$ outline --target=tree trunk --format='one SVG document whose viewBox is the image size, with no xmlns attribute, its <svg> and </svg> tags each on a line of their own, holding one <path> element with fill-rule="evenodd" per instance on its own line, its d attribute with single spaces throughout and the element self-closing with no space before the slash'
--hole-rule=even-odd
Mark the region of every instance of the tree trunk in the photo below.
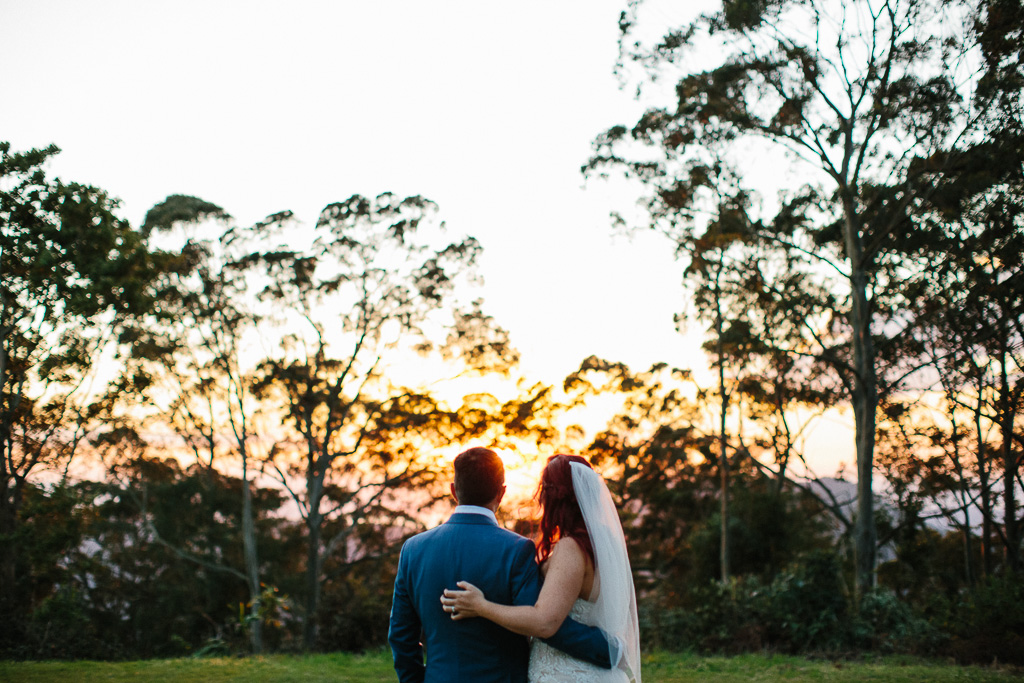
<svg viewBox="0 0 1024 683">
<path fill-rule="evenodd" d="M 1008 355 L 1005 342 L 1000 344 L 1000 378 L 999 419 L 1002 436 L 1003 483 L 1005 545 L 1005 553 L 1007 569 L 1010 573 L 1019 573 L 1021 568 L 1020 555 L 1021 538 L 1017 515 L 1016 490 L 1017 486 L 1018 456 L 1013 446 L 1013 430 L 1015 418 L 1014 402 L 1007 370 Z"/>
<path fill-rule="evenodd" d="M 17 615 L 16 604 L 18 595 L 17 586 L 17 566 L 19 550 L 17 543 L 5 543 L 5 548 L 0 554 L 0 618 L 7 620 L 7 624 L 17 623 L 9 620 L 17 619 L 22 615 Z M 10 472 L 4 472 L 3 489 L 0 493 L 0 536 L 13 539 L 17 529 L 18 509 L 16 487 L 11 485 Z M 7 446 L 6 440 L 0 454 L 4 459 L 4 465 L 6 470 Z"/>
<path fill-rule="evenodd" d="M 973 590 L 976 583 L 976 572 L 973 556 L 973 544 L 970 513 L 972 493 L 971 486 L 964 470 L 965 459 L 960 447 L 962 435 L 956 415 L 955 402 L 956 404 L 955 392 L 951 391 L 945 383 L 947 405 L 951 406 L 949 413 L 951 428 L 951 444 L 953 449 L 950 459 L 957 475 L 959 486 L 957 492 L 957 499 L 960 504 L 963 514 L 963 523 L 955 525 L 963 534 L 964 574 L 969 589 Z M 951 513 L 950 518 L 952 522 L 956 524 L 955 515 Z"/>
<path fill-rule="evenodd" d="M 250 596 L 250 643 L 252 652 L 259 655 L 262 651 L 262 621 L 260 613 L 261 584 L 260 580 L 252 496 L 252 493 L 247 471 L 248 459 L 244 451 L 242 457 L 243 464 L 242 475 L 243 501 L 242 519 L 243 545 Z"/>
<path fill-rule="evenodd" d="M 5 544 L 0 554 L 0 619 L 4 619 L 11 634 L 19 631 L 26 613 L 22 606 L 28 596 L 21 594 L 18 589 L 18 569 L 20 550 L 17 543 L 13 542 L 14 536 L 18 528 L 25 478 L 19 476 L 13 467 L 11 429 L 11 424 L 4 422 L 0 427 L 0 474 L 4 478 L 0 482 L 0 537 L 13 539 Z"/>
<path fill-rule="evenodd" d="M 322 518 L 320 512 L 323 484 L 322 479 L 314 475 L 308 478 L 309 500 L 309 511 L 307 521 L 308 537 L 306 577 L 306 605 L 304 621 L 303 640 L 304 650 L 309 651 L 315 647 L 317 639 L 317 614 L 319 605 L 320 589 L 319 571 L 320 567 L 320 539 Z"/>
<path fill-rule="evenodd" d="M 0 404 L 0 478 L 0 536 L 13 539 L 17 525 L 20 492 L 13 463 L 12 442 L 12 415 L 5 402 Z M 10 542 L 0 554 L 0 618 L 7 620 L 15 618 L 13 611 L 16 598 L 17 544 Z M 10 396 L 7 385 L 7 352 L 5 344 L 0 344 L 0 392 Z M 0 288 L 0 300 L 6 320 L 7 297 Z M 0 401 L 4 400 L 0 395 Z"/>
<path fill-rule="evenodd" d="M 785 488 L 788 463 L 792 450 L 792 440 L 785 413 L 785 402 L 781 395 L 783 391 L 783 381 L 776 381 L 774 389 L 775 397 L 775 409 L 785 433 L 785 442 L 784 451 L 776 446 L 775 451 L 779 469 L 777 477 L 776 494 L 779 498 L 783 495 Z M 776 437 L 775 442 L 779 443 L 780 439 Z"/>
<path fill-rule="evenodd" d="M 721 401 L 719 442 L 720 452 L 720 477 L 721 487 L 720 491 L 721 539 L 720 550 L 721 580 L 724 585 L 729 579 L 729 540 L 728 517 L 729 471 L 727 454 L 726 421 L 728 405 L 728 396 L 726 389 L 724 371 L 723 325 L 721 305 L 721 294 L 719 282 L 722 266 L 719 262 L 715 283 L 717 351 L 719 368 L 719 385 Z"/>
<path fill-rule="evenodd" d="M 987 451 L 982 431 L 984 382 L 979 371 L 978 398 L 974 408 L 975 428 L 978 441 L 976 457 L 979 481 L 979 504 L 982 515 L 981 546 L 981 560 L 980 571 L 983 578 L 992 575 L 992 555 L 991 548 L 993 527 L 991 497 L 991 490 L 989 476 Z"/>
<path fill-rule="evenodd" d="M 993 509 L 991 500 L 992 496 L 987 464 L 979 459 L 979 470 L 981 474 L 979 486 L 980 490 L 982 518 L 981 551 L 982 558 L 981 569 L 983 577 L 991 576 L 993 569 L 993 553 L 992 549 L 993 527 Z"/>
<path fill-rule="evenodd" d="M 875 441 L 877 398 L 877 384 L 874 349 L 871 330 L 871 309 L 868 297 L 868 276 L 859 224 L 852 196 L 847 193 L 844 202 L 844 240 L 850 265 L 851 307 L 849 319 L 852 330 L 852 350 L 854 370 L 852 401 L 855 418 L 855 431 L 858 483 L 857 517 L 855 528 L 855 561 L 857 602 L 874 587 L 877 545 L 873 499 L 873 460 Z"/>
<path fill-rule="evenodd" d="M 972 530 L 970 516 L 970 502 L 971 492 L 968 484 L 964 479 L 961 473 L 961 500 L 963 507 L 963 514 L 964 518 L 962 531 L 964 540 L 964 565 L 966 581 L 969 589 L 973 590 L 977 582 L 977 570 L 974 562 L 973 553 Z"/>
</svg>

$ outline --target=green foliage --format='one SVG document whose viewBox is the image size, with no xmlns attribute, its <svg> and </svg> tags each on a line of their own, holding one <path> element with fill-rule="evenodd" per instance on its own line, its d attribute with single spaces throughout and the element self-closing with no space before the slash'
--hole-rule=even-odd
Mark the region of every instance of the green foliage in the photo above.
<svg viewBox="0 0 1024 683">
<path fill-rule="evenodd" d="M 864 596 L 859 611 L 854 611 L 842 577 L 839 559 L 832 553 L 822 551 L 808 554 L 792 566 L 770 578 L 749 575 L 735 578 L 726 584 L 711 580 L 684 590 L 682 607 L 666 610 L 655 600 L 641 601 L 643 642 L 671 649 L 692 649 L 700 652 L 729 654 L 763 651 L 830 653 L 859 652 L 934 654 L 948 639 L 935 625 L 915 614 L 891 592 L 877 591 Z"/>
<path fill-rule="evenodd" d="M 681 607 L 659 614 L 656 600 L 644 603 L 644 636 L 660 646 L 675 649 L 691 648 L 704 652 L 736 653 L 769 649 L 787 652 L 836 651 L 848 642 L 843 626 L 848 607 L 841 583 L 838 559 L 825 551 L 811 554 L 770 579 L 751 575 L 736 578 L 725 584 L 712 580 L 697 584 L 685 591 Z"/>
<path fill-rule="evenodd" d="M 4 620 L 0 625 L 0 651 L 23 656 L 72 656 L 60 654 L 65 644 L 74 651 L 85 641 L 77 641 L 73 632 L 88 612 L 82 607 L 81 596 L 73 587 L 74 577 L 67 560 L 85 540 L 88 526 L 95 511 L 83 505 L 78 491 L 69 485 L 46 488 L 29 485 L 24 488 L 15 532 L 0 537 L 0 545 L 19 551 L 13 556 L 16 581 L 9 588 L 18 599 L 14 604 L 8 603 L 8 607 L 22 618 Z M 83 628 L 81 638 L 88 639 L 91 628 Z"/>
<path fill-rule="evenodd" d="M 793 569 L 781 573 L 772 582 L 767 590 L 769 632 L 783 642 L 788 643 L 792 651 L 809 651 L 834 649 L 842 637 L 840 625 L 847 610 L 848 598 L 842 582 L 839 559 L 833 553 L 817 552 L 808 556 Z"/>
<path fill-rule="evenodd" d="M 351 652 L 364 652 L 386 644 L 392 595 L 394 572 L 378 563 L 366 563 L 336 580 L 328 582 L 325 587 L 321 605 L 320 627 L 318 649 L 327 651 L 336 650 Z"/>
<path fill-rule="evenodd" d="M 732 482 L 729 522 L 731 571 L 738 575 L 773 576 L 805 553 L 827 546 L 824 512 L 816 501 L 796 492 L 778 490 L 777 483 L 762 475 L 737 473 Z M 689 539 L 696 579 L 702 581 L 720 577 L 720 513 L 714 512 L 696 526 Z"/>
<path fill-rule="evenodd" d="M 920 610 L 926 609 L 929 602 L 939 596 L 953 600 L 971 582 L 965 571 L 965 557 L 963 532 L 951 531 L 944 534 L 930 528 L 919 520 L 907 520 L 894 528 L 888 520 L 880 524 L 882 536 L 889 538 L 896 557 L 881 564 L 878 569 L 878 581 L 880 585 L 900 595 L 902 600 Z M 973 537 L 974 547 L 978 546 L 977 539 Z"/>
<path fill-rule="evenodd" d="M 765 12 L 784 4 L 778 0 L 727 0 L 723 2 L 722 13 L 722 20 L 723 26 L 735 31 L 739 31 L 756 27 L 763 23 Z"/>
<path fill-rule="evenodd" d="M 199 467 L 182 469 L 175 460 L 144 460 L 120 468 L 121 480 L 36 490 L 22 509 L 20 549 L 30 568 L 19 588 L 32 599 L 24 621 L 5 625 L 1 654 L 8 657 L 97 658 L 175 656 L 193 653 L 218 639 L 234 651 L 247 652 L 243 623 L 239 623 L 238 606 L 249 602 L 245 577 L 225 570 L 219 563 L 241 562 L 241 540 L 238 530 L 240 480 Z M 299 571 L 301 537 L 296 526 L 275 516 L 284 500 L 277 491 L 256 489 L 253 494 L 257 536 L 264 553 L 268 578 L 287 586 Z M 268 643 L 283 649 L 294 640 L 295 621 L 287 616 L 286 599 L 267 587 L 261 617 L 267 621 Z"/>
<path fill-rule="evenodd" d="M 148 264 L 140 235 L 114 213 L 118 203 L 98 188 L 46 178 L 43 168 L 48 159 L 60 151 L 54 146 L 21 153 L 13 152 L 9 143 L 0 142 L 0 176 L 5 180 L 0 195 L 0 222 L 3 226 L 1 249 L 3 263 L 4 325 L 15 324 L 26 342 L 48 332 L 46 327 L 32 329 L 27 326 L 28 319 L 43 314 L 46 326 L 58 322 L 87 321 L 104 310 L 139 310 L 146 305 L 144 281 L 137 279 L 147 274 Z"/>
<path fill-rule="evenodd" d="M 29 618 L 21 655 L 36 659 L 102 659 L 111 655 L 111 648 L 99 637 L 96 620 L 84 596 L 74 587 L 62 587 L 54 594 L 46 598 L 32 613 Z"/>
<path fill-rule="evenodd" d="M 923 654 L 934 654 L 947 638 L 933 624 L 913 613 L 907 603 L 899 599 L 893 592 L 877 590 L 862 596 L 858 610 L 850 624 L 850 643 L 853 647 L 885 653 L 898 652 L 909 652 Z"/>
<path fill-rule="evenodd" d="M 142 236 L 116 214 L 117 201 L 98 188 L 46 177 L 45 163 L 59 151 L 55 146 L 14 153 L 9 142 L 0 143 L 0 393 L 0 539 L 20 541 L 7 546 L 0 556 L 0 620 L 5 632 L 15 631 L 42 597 L 29 590 L 36 558 L 21 558 L 23 549 L 33 552 L 33 541 L 19 538 L 22 507 L 33 495 L 31 482 L 42 470 L 61 471 L 80 449 L 93 418 L 110 406 L 109 396 L 89 394 L 90 379 L 97 375 L 100 357 L 121 361 L 130 353 L 130 343 L 116 343 L 126 322 L 150 309 L 157 297 L 151 286 L 157 272 L 174 257 L 147 249 Z"/>
<path fill-rule="evenodd" d="M 657 102 L 631 125 L 615 125 L 598 137 L 585 173 L 606 174 L 612 169 L 642 185 L 640 226 L 667 235 L 698 290 L 694 300 L 703 321 L 717 317 L 713 342 L 723 343 L 727 327 L 720 317 L 725 307 L 750 329 L 748 353 L 773 370 L 780 356 L 796 357 L 804 364 L 802 377 L 778 373 L 782 390 L 805 379 L 827 377 L 818 397 L 848 400 L 855 414 L 858 474 L 864 494 L 870 493 L 874 460 L 875 418 L 880 402 L 920 378 L 913 369 L 951 357 L 938 332 L 935 348 L 925 350 L 935 309 L 960 316 L 971 262 L 982 270 L 1005 261 L 989 258 L 974 240 L 972 201 L 953 207 L 958 196 L 968 195 L 993 210 L 987 217 L 1019 234 L 1021 87 L 1024 64 L 1019 49 L 1023 13 L 1015 3 L 963 3 L 940 0 L 896 0 L 878 8 L 871 3 L 846 1 L 726 0 L 719 10 L 701 14 L 688 25 L 668 27 L 660 39 L 649 40 L 643 2 L 631 2 L 619 21 L 621 59 L 641 66 L 638 88 L 665 97 L 664 80 L 676 85 L 666 101 Z M 760 209 L 744 176 L 752 149 L 772 149 L 779 163 L 794 163 L 793 181 Z M 877 552 L 872 495 L 862 495 L 855 519 L 836 510 L 845 527 L 855 527 L 857 591 L 872 587 Z M 1000 291 L 990 308 L 1011 308 L 1014 321 L 1020 318 L 1019 249 L 1008 255 L 1007 272 L 977 291 Z M 1021 334 L 985 311 L 986 325 L 963 337 L 998 336 L 1004 348 L 1019 348 Z M 1006 526 L 1008 563 L 1019 571 L 1020 524 L 1014 511 Z M 926 280 L 956 263 L 965 265 L 957 274 L 934 278 L 935 290 L 907 285 L 908 281 Z M 773 438 L 778 474 L 784 473 L 792 443 Z M 1009 363 L 1017 401 L 1021 367 L 1002 354 L 1004 368 Z M 956 305 L 931 304 L 945 287 L 952 287 Z M 981 163 L 965 175 L 954 169 L 968 156 Z M 1008 508 L 1020 483 L 1007 474 Z M 1014 170 L 977 192 L 1004 165 Z M 1017 471 L 1017 458 L 1007 448 L 1007 471 Z M 1003 418 L 1003 433 L 1012 432 L 1012 418 Z M 927 204 L 944 205 L 940 220 Z M 948 194 L 936 177 L 948 173 Z M 787 391 L 764 392 L 785 399 Z M 998 139 L 999 153 L 987 150 Z"/>
<path fill-rule="evenodd" d="M 949 627 L 952 633 L 951 649 L 959 661 L 986 664 L 995 661 L 1024 665 L 1024 576 L 1012 575 L 994 577 L 984 582 L 973 591 L 965 594 L 952 610 Z"/>
<path fill-rule="evenodd" d="M 153 231 L 162 232 L 170 231 L 177 225 L 183 223 L 200 222 L 209 218 L 226 219 L 231 218 L 222 208 L 209 202 L 195 197 L 180 195 L 171 195 L 148 211 L 142 225 L 143 232 L 147 235 Z"/>
</svg>

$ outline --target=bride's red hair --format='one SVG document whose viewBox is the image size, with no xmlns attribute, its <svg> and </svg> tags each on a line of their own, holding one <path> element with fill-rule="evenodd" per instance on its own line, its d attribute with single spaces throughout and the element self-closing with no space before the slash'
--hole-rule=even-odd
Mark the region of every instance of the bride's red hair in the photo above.
<svg viewBox="0 0 1024 683">
<path fill-rule="evenodd" d="M 553 546 L 559 539 L 567 537 L 574 539 L 594 564 L 594 554 L 592 544 L 574 490 L 570 462 L 578 462 L 591 469 L 591 465 L 581 456 L 558 454 L 550 457 L 541 477 L 537 492 L 537 498 L 542 508 L 542 515 L 540 525 L 541 536 L 537 548 L 537 558 L 539 563 L 545 561 L 551 553 Z"/>
</svg>

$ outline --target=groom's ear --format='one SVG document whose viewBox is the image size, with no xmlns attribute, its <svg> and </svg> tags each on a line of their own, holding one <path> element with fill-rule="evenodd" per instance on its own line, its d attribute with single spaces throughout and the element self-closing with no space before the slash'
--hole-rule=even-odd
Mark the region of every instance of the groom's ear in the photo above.
<svg viewBox="0 0 1024 683">
<path fill-rule="evenodd" d="M 457 497 L 455 488 L 454 483 L 450 483 L 450 491 L 452 496 L 456 503 L 457 505 L 458 503 L 458 497 Z"/>
</svg>

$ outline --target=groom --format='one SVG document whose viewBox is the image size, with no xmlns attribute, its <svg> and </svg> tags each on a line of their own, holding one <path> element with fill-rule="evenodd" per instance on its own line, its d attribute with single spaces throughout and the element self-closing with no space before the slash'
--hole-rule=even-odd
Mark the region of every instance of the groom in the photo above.
<svg viewBox="0 0 1024 683">
<path fill-rule="evenodd" d="M 479 587 L 490 600 L 512 605 L 533 605 L 540 591 L 534 543 L 499 526 L 494 515 L 505 492 L 503 463 L 492 450 L 476 447 L 461 453 L 454 461 L 455 476 L 451 489 L 458 506 L 446 523 L 409 539 L 402 548 L 395 585 L 389 635 L 396 670 L 401 683 L 505 683 L 526 683 L 529 657 L 528 639 L 482 619 L 453 621 L 439 601 L 444 588 L 456 588 L 457 581 L 465 580 Z M 555 635 L 544 641 L 576 658 L 610 669 L 608 641 L 601 630 L 567 619 Z"/>
</svg>

